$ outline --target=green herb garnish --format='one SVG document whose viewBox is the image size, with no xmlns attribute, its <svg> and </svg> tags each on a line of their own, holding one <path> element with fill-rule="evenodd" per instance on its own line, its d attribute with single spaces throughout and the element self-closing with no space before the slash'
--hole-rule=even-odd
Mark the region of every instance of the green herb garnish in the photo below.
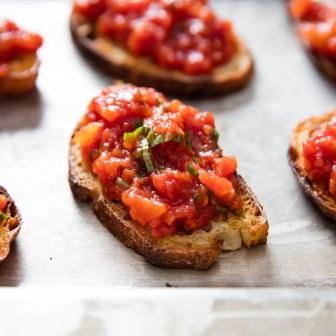
<svg viewBox="0 0 336 336">
<path fill-rule="evenodd" d="M 125 132 L 123 136 L 123 140 L 125 141 L 136 140 L 140 135 L 143 131 L 143 127 L 141 126 L 137 128 L 132 132 Z"/>
<path fill-rule="evenodd" d="M 0 222 L 1 222 L 7 219 L 8 216 L 4 213 L 0 211 Z"/>
<path fill-rule="evenodd" d="M 155 140 L 156 136 L 153 130 L 149 130 L 148 134 L 147 135 L 147 140 L 150 147 L 155 147 L 152 145 L 154 140 Z"/>
<path fill-rule="evenodd" d="M 128 189 L 129 188 L 129 184 L 123 179 L 121 177 L 117 177 L 116 180 L 116 184 L 121 187 L 125 189 Z"/>
<path fill-rule="evenodd" d="M 149 146 L 147 138 L 143 138 L 141 142 L 141 149 L 142 157 L 146 167 L 148 173 L 150 173 L 154 171 L 154 167 L 151 156 L 149 148 Z"/>
<path fill-rule="evenodd" d="M 187 167 L 188 172 L 193 176 L 198 177 L 199 173 L 198 172 L 193 166 L 189 165 Z"/>
<path fill-rule="evenodd" d="M 163 141 L 164 140 L 162 135 L 161 134 L 157 134 L 155 138 L 151 144 L 151 147 L 154 147 L 162 143 Z"/>
</svg>

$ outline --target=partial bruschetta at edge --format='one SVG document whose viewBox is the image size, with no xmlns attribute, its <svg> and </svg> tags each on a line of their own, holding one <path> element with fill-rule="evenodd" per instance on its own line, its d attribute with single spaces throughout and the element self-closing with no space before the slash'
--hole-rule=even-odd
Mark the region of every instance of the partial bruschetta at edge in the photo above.
<svg viewBox="0 0 336 336">
<path fill-rule="evenodd" d="M 222 250 L 229 251 L 239 249 L 243 246 L 250 247 L 267 242 L 268 223 L 263 209 L 244 180 L 237 172 L 237 162 L 234 156 L 224 155 L 219 145 L 213 114 L 209 112 L 202 112 L 177 100 L 170 101 L 154 89 L 134 86 L 129 84 L 117 84 L 103 90 L 101 94 L 92 100 L 85 115 L 76 127 L 70 142 L 69 161 L 69 180 L 72 192 L 77 199 L 91 203 L 96 216 L 120 241 L 140 254 L 151 264 L 167 268 L 207 269 L 217 260 Z"/>
<path fill-rule="evenodd" d="M 322 212 L 332 219 L 336 220 L 336 129 L 336 110 L 322 115 L 309 118 L 300 123 L 293 132 L 289 152 L 289 162 L 297 179 L 308 197 L 322 210 Z"/>
<path fill-rule="evenodd" d="M 251 78 L 253 71 L 253 59 L 251 53 L 242 41 L 237 37 L 230 22 L 217 17 L 205 0 L 180 0 L 176 1 L 146 0 L 131 2 L 112 0 L 81 0 L 75 2 L 70 21 L 72 35 L 76 44 L 85 55 L 115 77 L 137 85 L 152 87 L 171 95 L 196 97 L 201 96 L 221 95 L 242 88 L 247 85 Z"/>
<path fill-rule="evenodd" d="M 8 193 L 4 188 L 0 186 L 0 262 L 4 260 L 8 255 L 10 251 L 11 244 L 17 236 L 20 230 L 22 222 L 20 214 L 18 209 L 15 203 Z"/>
<path fill-rule="evenodd" d="M 37 55 L 37 50 L 42 44 L 42 38 L 37 34 L 30 33 L 19 28 L 14 22 L 7 20 L 0 20 L 0 96 L 14 96 L 23 94 L 33 90 L 35 87 L 35 83 L 38 75 L 39 63 Z"/>
<path fill-rule="evenodd" d="M 297 24 L 299 36 L 303 43 L 310 57 L 320 71 L 324 73 L 329 79 L 336 82 L 336 4 L 330 4 L 332 2 L 316 0 L 291 0 L 289 6 L 291 14 Z"/>
</svg>

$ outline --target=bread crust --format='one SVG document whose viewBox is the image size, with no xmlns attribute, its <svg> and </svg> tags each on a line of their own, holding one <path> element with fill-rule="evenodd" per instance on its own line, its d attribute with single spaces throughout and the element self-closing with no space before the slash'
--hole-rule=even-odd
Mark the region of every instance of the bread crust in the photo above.
<svg viewBox="0 0 336 336">
<path fill-rule="evenodd" d="M 10 71 L 7 77 L 0 78 L 0 97 L 15 96 L 24 94 L 32 91 L 35 87 L 36 80 L 38 75 L 39 62 L 35 54 L 29 54 L 20 57 L 10 63 Z"/>
<path fill-rule="evenodd" d="M 7 197 L 11 204 L 10 209 L 12 216 L 17 218 L 17 223 L 15 227 L 9 228 L 5 228 L 0 226 L 0 262 L 4 260 L 8 255 L 10 252 L 10 248 L 11 244 L 15 239 L 19 233 L 21 228 L 22 223 L 22 219 L 18 209 L 14 201 L 8 193 L 6 189 L 1 186 L 0 187 L 0 195 L 3 195 Z"/>
<path fill-rule="evenodd" d="M 304 192 L 318 207 L 324 214 L 333 220 L 336 220 L 336 202 L 325 188 L 325 187 L 310 180 L 309 179 L 303 165 L 302 146 L 303 142 L 307 139 L 312 131 L 318 128 L 323 124 L 329 121 L 336 116 L 336 110 L 323 115 L 309 118 L 298 124 L 292 135 L 288 155 L 290 165 L 299 183 L 302 187 Z"/>
<path fill-rule="evenodd" d="M 253 59 L 249 50 L 237 39 L 239 50 L 238 54 L 229 64 L 219 68 L 210 75 L 202 76 L 188 76 L 180 72 L 165 69 L 156 65 L 145 58 L 133 56 L 122 48 L 108 40 L 94 37 L 92 25 L 85 20 L 80 14 L 72 13 L 70 20 L 70 27 L 73 39 L 80 51 L 88 58 L 98 65 L 105 71 L 116 77 L 140 86 L 153 87 L 167 94 L 188 97 L 199 97 L 216 96 L 235 91 L 241 89 L 247 85 L 253 75 L 254 67 Z"/>
<path fill-rule="evenodd" d="M 312 61 L 319 70 L 321 72 L 327 76 L 335 85 L 336 83 L 336 63 L 331 62 L 328 58 L 319 55 L 314 53 L 308 49 L 307 51 L 309 54 Z"/>
<path fill-rule="evenodd" d="M 200 270 L 208 269 L 218 259 L 221 249 L 226 246 L 230 249 L 237 249 L 243 245 L 250 247 L 267 242 L 268 222 L 263 209 L 242 177 L 238 176 L 241 195 L 242 193 L 245 208 L 240 216 L 229 214 L 226 225 L 220 224 L 214 224 L 210 232 L 199 230 L 189 235 L 176 234 L 170 237 L 154 238 L 146 228 L 131 220 L 126 208 L 122 204 L 110 201 L 103 194 L 100 186 L 93 175 L 85 170 L 82 165 L 80 152 L 78 146 L 71 141 L 69 155 L 69 181 L 74 197 L 83 202 L 91 203 L 94 212 L 98 218 L 112 234 L 128 247 L 140 254 L 151 264 L 165 268 L 186 268 Z M 237 236 L 241 244 L 231 248 Z M 232 228 L 228 236 L 225 231 L 229 223 Z M 225 242 L 225 237 L 232 237 L 233 241 Z M 240 221 L 244 221 L 245 225 L 238 226 Z"/>
</svg>

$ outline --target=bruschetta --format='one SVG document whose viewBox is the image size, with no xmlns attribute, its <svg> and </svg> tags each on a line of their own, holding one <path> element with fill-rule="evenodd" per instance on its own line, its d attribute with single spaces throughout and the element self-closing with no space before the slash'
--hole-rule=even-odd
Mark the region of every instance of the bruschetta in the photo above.
<svg viewBox="0 0 336 336">
<path fill-rule="evenodd" d="M 37 50 L 42 44 L 42 38 L 37 34 L 30 33 L 19 28 L 14 22 L 7 20 L 0 20 L 0 96 L 19 95 L 31 91 L 35 88 L 35 84 L 38 73 L 39 63 L 37 55 Z"/>
<path fill-rule="evenodd" d="M 22 221 L 20 214 L 13 200 L 8 193 L 4 188 L 0 186 L 0 262 L 4 260 L 8 256 L 10 249 L 11 244 L 17 236 L 20 230 Z"/>
<path fill-rule="evenodd" d="M 323 115 L 309 118 L 300 123 L 293 132 L 289 152 L 289 162 L 297 179 L 303 188 L 304 191 L 321 210 L 330 218 L 336 220 L 336 124 L 336 110 Z"/>
<path fill-rule="evenodd" d="M 209 112 L 202 112 L 177 100 L 170 101 L 154 89 L 134 86 L 130 84 L 117 84 L 103 90 L 101 94 L 92 100 L 86 113 L 76 128 L 71 139 L 69 155 L 69 181 L 74 196 L 81 201 L 92 203 L 93 210 L 99 219 L 120 241 L 140 254 L 151 264 L 168 268 L 180 268 L 207 269 L 215 262 L 222 250 L 237 250 L 243 246 L 250 247 L 267 242 L 268 223 L 263 209 L 244 180 L 236 171 L 237 162 L 234 156 L 224 155 L 218 144 L 218 132 L 216 131 L 213 114 Z"/>
<path fill-rule="evenodd" d="M 250 52 L 243 42 L 237 37 L 230 22 L 218 18 L 205 0 L 177 0 L 173 1 L 151 0 L 124 1 L 112 0 L 79 0 L 75 2 L 70 21 L 72 35 L 76 44 L 83 53 L 97 63 L 114 76 L 137 85 L 152 87 L 168 94 L 183 96 L 202 96 L 219 95 L 242 88 L 249 82 L 253 71 L 253 60 Z"/>
<path fill-rule="evenodd" d="M 326 1 L 312 0 L 292 0 L 290 3 L 290 12 L 295 21 L 297 22 L 299 35 L 309 55 L 318 68 L 333 81 L 336 81 L 336 4 L 332 5 Z"/>
</svg>

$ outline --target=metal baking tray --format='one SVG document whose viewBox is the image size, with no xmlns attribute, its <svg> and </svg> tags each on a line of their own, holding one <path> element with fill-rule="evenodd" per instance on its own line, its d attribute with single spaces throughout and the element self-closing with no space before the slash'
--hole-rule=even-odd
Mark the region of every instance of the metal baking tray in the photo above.
<svg viewBox="0 0 336 336">
<path fill-rule="evenodd" d="M 70 38 L 68 23 L 71 1 L 22 0 L 0 0 L 1 15 L 13 19 L 23 26 L 41 33 L 46 40 L 40 54 L 42 62 L 37 93 L 28 97 L 0 103 L 0 140 L 1 150 L 0 183 L 8 189 L 21 209 L 24 225 L 10 256 L 0 267 L 0 285 L 16 286 L 21 285 L 134 286 L 193 286 L 276 287 L 280 286 L 299 287 L 332 287 L 336 285 L 336 225 L 324 217 L 303 195 L 295 180 L 287 163 L 287 149 L 290 132 L 300 120 L 311 115 L 322 113 L 336 106 L 335 88 L 313 68 L 301 47 L 287 14 L 284 0 L 218 0 L 212 2 L 221 15 L 232 19 L 238 32 L 250 46 L 256 61 L 256 73 L 253 81 L 247 89 L 225 97 L 191 102 L 198 107 L 215 112 L 221 143 L 227 153 L 235 154 L 239 161 L 239 171 L 243 174 L 265 208 L 269 219 L 270 231 L 268 244 L 251 250 L 243 249 L 239 251 L 222 254 L 217 264 L 208 271 L 165 270 L 148 265 L 141 256 L 123 246 L 100 224 L 87 206 L 77 203 L 73 198 L 67 182 L 67 155 L 69 138 L 90 99 L 111 82 L 111 78 L 98 71 L 79 55 Z"/>
</svg>

